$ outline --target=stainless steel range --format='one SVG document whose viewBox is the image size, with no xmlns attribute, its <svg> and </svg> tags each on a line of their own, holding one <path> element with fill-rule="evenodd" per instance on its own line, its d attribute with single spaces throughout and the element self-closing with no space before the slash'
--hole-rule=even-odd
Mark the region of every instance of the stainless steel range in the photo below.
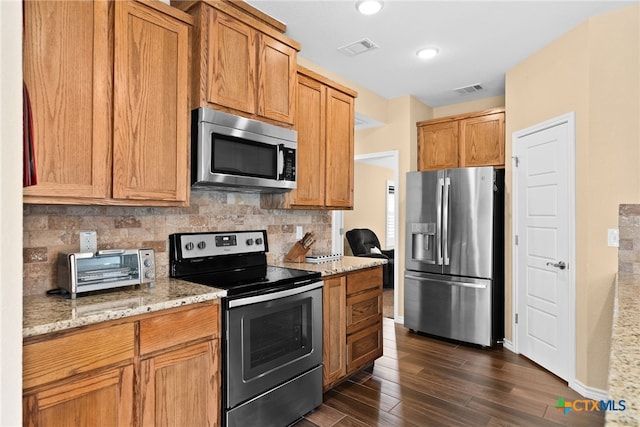
<svg viewBox="0 0 640 427">
<path fill-rule="evenodd" d="M 289 425 L 322 403 L 322 284 L 320 273 L 266 265 L 268 246 L 266 230 L 252 231 L 185 233 L 170 235 L 170 276 L 176 278 L 227 290 L 227 297 L 222 300 L 223 317 L 222 372 L 222 424 L 229 427 L 258 425 L 280 427 Z"/>
</svg>

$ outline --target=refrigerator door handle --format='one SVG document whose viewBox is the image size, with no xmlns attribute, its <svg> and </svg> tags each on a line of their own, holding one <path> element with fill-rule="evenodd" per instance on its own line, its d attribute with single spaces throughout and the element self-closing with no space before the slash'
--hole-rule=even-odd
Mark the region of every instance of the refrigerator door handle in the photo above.
<svg viewBox="0 0 640 427">
<path fill-rule="evenodd" d="M 488 284 L 484 283 L 473 283 L 457 281 L 451 281 L 442 279 L 438 279 L 441 283 L 445 283 L 451 286 L 455 286 L 467 288 L 480 289 L 486 289 Z M 429 280 L 424 277 L 417 276 L 405 273 L 405 279 L 411 279 L 420 281 Z"/>
<path fill-rule="evenodd" d="M 442 202 L 444 183 L 444 178 L 439 178 L 437 187 L 436 196 L 436 238 L 436 251 L 437 265 L 443 265 L 442 246 Z"/>
<path fill-rule="evenodd" d="M 446 177 L 444 180 L 443 202 L 442 227 L 442 233 L 443 259 L 444 265 L 449 265 L 450 261 L 449 254 L 448 240 L 449 216 L 449 203 L 450 183 L 451 185 L 450 177 Z"/>
</svg>

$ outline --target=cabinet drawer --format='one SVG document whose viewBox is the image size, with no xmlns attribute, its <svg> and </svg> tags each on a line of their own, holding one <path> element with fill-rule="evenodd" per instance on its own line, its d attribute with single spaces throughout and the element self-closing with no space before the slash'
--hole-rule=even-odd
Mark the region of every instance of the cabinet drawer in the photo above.
<svg viewBox="0 0 640 427">
<path fill-rule="evenodd" d="M 135 338 L 134 323 L 126 323 L 107 327 L 92 329 L 47 340 L 24 345 L 23 350 L 23 388 L 26 389 L 43 384 L 128 360 L 134 358 Z"/>
<path fill-rule="evenodd" d="M 219 303 L 197 307 L 191 308 L 140 320 L 140 354 L 143 355 L 195 340 L 207 337 L 217 337 L 219 333 Z"/>
<path fill-rule="evenodd" d="M 352 334 L 347 337 L 347 370 L 349 374 L 368 365 L 383 354 L 382 329 L 382 322 L 381 321 L 359 332 Z"/>
<path fill-rule="evenodd" d="M 382 288 L 382 265 L 374 268 L 352 272 L 347 275 L 347 287 L 346 292 L 348 296 L 362 292 L 371 289 Z"/>
<path fill-rule="evenodd" d="M 377 322 L 381 322 L 382 316 L 382 288 L 377 290 L 361 293 L 354 296 L 347 297 L 346 308 L 346 318 L 347 334 L 355 332 L 369 325 Z"/>
</svg>

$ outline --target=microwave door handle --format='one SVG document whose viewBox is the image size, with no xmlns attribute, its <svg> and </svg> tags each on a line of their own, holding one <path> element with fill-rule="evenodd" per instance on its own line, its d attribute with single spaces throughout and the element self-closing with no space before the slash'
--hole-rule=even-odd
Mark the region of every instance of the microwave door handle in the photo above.
<svg viewBox="0 0 640 427">
<path fill-rule="evenodd" d="M 277 148 L 277 178 L 278 180 L 282 180 L 285 178 L 283 177 L 284 171 L 284 144 L 280 144 Z"/>
</svg>

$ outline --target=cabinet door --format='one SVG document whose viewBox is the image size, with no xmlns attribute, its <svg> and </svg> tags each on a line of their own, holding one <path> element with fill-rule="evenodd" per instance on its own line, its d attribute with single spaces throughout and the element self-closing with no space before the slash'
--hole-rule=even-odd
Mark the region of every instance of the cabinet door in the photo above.
<svg viewBox="0 0 640 427">
<path fill-rule="evenodd" d="M 480 166 L 504 166 L 504 112 L 466 119 L 460 121 L 460 158 L 461 166 L 465 167 Z"/>
<path fill-rule="evenodd" d="M 114 118 L 113 197 L 119 199 L 153 200 L 186 202 L 188 193 L 189 111 L 188 101 L 189 25 L 135 2 L 116 2 L 114 70 L 115 74 L 114 93 Z"/>
<path fill-rule="evenodd" d="M 325 206 L 333 208 L 353 208 L 353 175 L 354 153 L 354 99 L 348 95 L 328 87 L 327 92 L 326 134 L 326 183 Z"/>
<path fill-rule="evenodd" d="M 65 382 L 57 386 L 39 389 L 23 397 L 23 425 L 28 426 L 129 426 L 134 425 L 133 418 L 134 384 L 133 365 L 130 365 L 89 376 L 77 381 Z"/>
<path fill-rule="evenodd" d="M 209 7 L 209 38 L 208 43 L 209 49 L 207 63 L 207 87 L 208 101 L 212 103 L 242 111 L 251 114 L 256 112 L 255 88 L 256 76 L 256 33 L 247 25 Z"/>
<path fill-rule="evenodd" d="M 218 364 L 219 344 L 217 339 L 209 341 L 159 355 L 141 362 L 141 426 L 210 426 L 219 425 L 220 409 Z"/>
<path fill-rule="evenodd" d="M 455 168 L 459 166 L 458 153 L 458 121 L 450 121 L 448 122 L 425 125 L 418 128 L 418 170 L 434 170 L 448 168 Z"/>
<path fill-rule="evenodd" d="M 112 79 L 110 56 L 111 49 L 108 30 L 113 3 L 102 2 L 52 1 L 26 1 L 24 7 L 23 71 L 32 106 L 33 126 L 38 184 L 24 190 L 27 202 L 56 202 L 44 199 L 36 200 L 32 197 L 106 198 L 110 189 L 111 108 Z"/>
<path fill-rule="evenodd" d="M 294 107 L 296 83 L 296 50 L 264 34 L 260 34 L 260 54 L 258 64 L 258 115 L 281 122 L 292 124 L 294 116 Z"/>
<path fill-rule="evenodd" d="M 298 133 L 296 179 L 297 177 L 297 188 L 290 193 L 291 204 L 298 206 L 320 207 L 324 206 L 325 188 L 325 130 L 326 88 L 320 83 L 315 80 L 299 75 L 298 77 L 296 122 L 295 128 Z"/>
<path fill-rule="evenodd" d="M 340 379 L 346 375 L 346 313 L 345 309 L 346 301 L 346 283 L 345 276 L 339 277 L 328 278 L 324 280 L 323 297 L 323 383 L 325 391 L 330 384 Z"/>
</svg>

